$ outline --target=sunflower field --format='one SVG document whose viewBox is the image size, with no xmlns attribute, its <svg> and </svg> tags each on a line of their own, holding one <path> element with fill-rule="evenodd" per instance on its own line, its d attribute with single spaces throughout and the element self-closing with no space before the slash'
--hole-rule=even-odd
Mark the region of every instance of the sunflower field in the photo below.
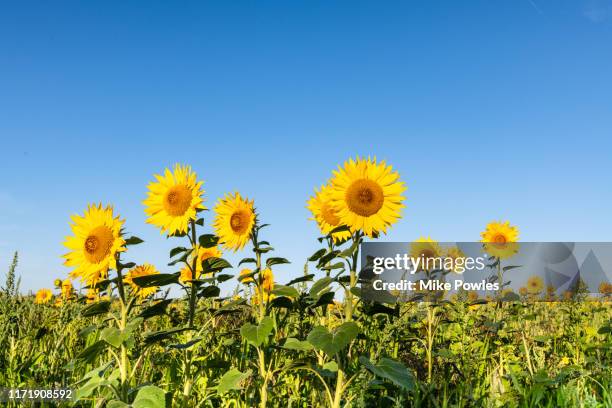
<svg viewBox="0 0 612 408">
<path fill-rule="evenodd" d="M 271 227 L 258 214 L 255 201 L 237 192 L 228 193 L 207 209 L 203 184 L 191 167 L 178 164 L 153 177 L 142 205 L 150 223 L 174 243 L 165 266 L 130 262 L 130 247 L 147 244 L 136 236 L 126 234 L 127 224 L 110 204 L 92 204 L 70 219 L 71 235 L 64 240 L 66 275 L 32 295 L 19 294 L 17 255 L 0 292 L 0 387 L 23 389 L 73 389 L 71 400 L 30 402 L 5 400 L 6 406 L 62 406 L 124 408 L 199 407 L 612 407 L 612 286 L 602 283 L 600 298 L 590 298 L 586 291 L 558 298 L 534 278 L 510 303 L 480 298 L 474 293 L 461 293 L 451 300 L 435 299 L 419 302 L 375 303 L 360 296 L 360 243 L 378 240 L 401 219 L 406 187 L 395 170 L 382 160 L 358 158 L 346 161 L 306 203 L 322 234 L 312 238 L 320 248 L 306 260 L 286 260 L 265 237 Z M 505 221 L 486 224 L 480 239 L 483 245 L 516 243 L 519 239 L 519 228 Z M 431 257 L 445 250 L 429 237 L 422 237 L 412 249 Z M 292 281 L 274 273 L 278 265 L 291 263 L 299 272 Z M 507 254 L 492 247 L 490 268 L 496 268 Z M 243 259 L 232 266 L 223 254 L 238 252 Z M 450 248 L 447 257 L 457 256 L 457 250 Z"/>
</svg>

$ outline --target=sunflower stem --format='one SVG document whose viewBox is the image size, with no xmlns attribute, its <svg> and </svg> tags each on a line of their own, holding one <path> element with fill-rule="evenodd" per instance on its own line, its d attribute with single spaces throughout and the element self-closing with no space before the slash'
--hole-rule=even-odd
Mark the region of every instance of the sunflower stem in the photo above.
<svg viewBox="0 0 612 408">
<path fill-rule="evenodd" d="M 196 271 L 198 259 L 196 233 L 196 225 L 194 220 L 191 220 L 190 225 L 191 239 L 194 253 L 193 258 L 191 272 L 191 279 L 194 280 L 196 279 Z M 193 281 L 190 286 L 189 313 L 188 322 L 188 326 L 192 327 L 194 322 L 196 301 L 197 299 L 197 291 Z"/>
</svg>

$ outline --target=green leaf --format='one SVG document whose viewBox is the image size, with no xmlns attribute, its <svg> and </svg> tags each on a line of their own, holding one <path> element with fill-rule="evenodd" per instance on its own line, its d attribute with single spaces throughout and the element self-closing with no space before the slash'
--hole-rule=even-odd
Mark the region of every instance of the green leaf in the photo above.
<svg viewBox="0 0 612 408">
<path fill-rule="evenodd" d="M 312 350 L 313 346 L 307 341 L 301 341 L 295 338 L 289 337 L 291 338 L 287 338 L 283 346 L 282 347 L 286 349 L 301 351 L 307 351 Z"/>
<path fill-rule="evenodd" d="M 298 290 L 293 287 L 289 286 L 279 285 L 275 285 L 273 290 L 272 293 L 278 296 L 284 296 L 288 297 L 295 298 L 299 297 L 299 293 Z"/>
<path fill-rule="evenodd" d="M 308 258 L 308 261 L 313 262 L 318 260 L 322 256 L 326 253 L 326 249 L 322 248 L 317 251 L 312 255 Z"/>
<path fill-rule="evenodd" d="M 183 247 L 174 247 L 176 248 L 172 248 L 170 252 L 169 257 L 172 258 L 181 253 L 188 251 L 192 250 L 191 249 Z"/>
<path fill-rule="evenodd" d="M 361 356 L 359 360 L 367 369 L 377 376 L 388 380 L 398 386 L 410 391 L 415 390 L 415 379 L 411 371 L 401 363 L 392 359 L 383 357 L 379 360 L 378 364 L 373 364 L 366 356 Z"/>
<path fill-rule="evenodd" d="M 351 341 L 355 339 L 359 331 L 357 324 L 353 322 L 345 322 L 330 333 L 324 326 L 317 326 L 308 335 L 307 340 L 317 349 L 324 351 L 329 357 L 333 356 L 349 345 Z"/>
<path fill-rule="evenodd" d="M 119 400 L 111 400 L 113 401 L 109 401 L 106 405 L 106 408 L 130 408 L 130 405 L 126 404 L 126 403 Z"/>
<path fill-rule="evenodd" d="M 288 282 L 287 285 L 287 286 L 294 285 L 294 284 L 308 281 L 312 281 L 312 280 L 315 275 L 313 274 L 308 274 L 294 279 Z"/>
<path fill-rule="evenodd" d="M 247 372 L 243 373 L 236 368 L 232 368 L 228 371 L 221 377 L 217 386 L 217 391 L 220 395 L 225 393 L 231 390 L 238 390 L 242 388 L 241 383 L 248 378 L 251 374 L 251 370 L 247 370 Z"/>
<path fill-rule="evenodd" d="M 241 265 L 245 263 L 251 263 L 255 264 L 257 263 L 256 259 L 252 258 L 245 258 L 241 260 L 238 265 L 240 266 Z"/>
<path fill-rule="evenodd" d="M 240 332 L 243 338 L 244 338 L 251 344 L 256 347 L 259 347 L 267 338 L 271 333 L 273 329 L 274 323 L 273 319 L 266 315 L 258 325 L 254 325 L 250 323 L 246 323 L 241 327 Z"/>
<path fill-rule="evenodd" d="M 318 280 L 314 283 L 310 289 L 309 293 L 311 296 L 315 296 L 322 290 L 330 285 L 333 279 L 329 277 L 325 277 Z"/>
<path fill-rule="evenodd" d="M 274 265 L 281 264 L 288 264 L 291 262 L 287 260 L 287 259 L 279 257 L 272 257 L 267 259 L 266 264 L 267 267 L 270 268 Z"/>
<path fill-rule="evenodd" d="M 152 332 L 146 333 L 144 339 L 146 344 L 149 344 L 161 341 L 169 338 L 176 334 L 190 329 L 186 328 L 175 328 L 168 330 L 163 330 Z"/>
<path fill-rule="evenodd" d="M 156 316 L 164 314 L 168 305 L 172 302 L 172 299 L 166 299 L 155 303 L 155 304 L 144 309 L 138 316 L 147 319 Z"/>
<path fill-rule="evenodd" d="M 123 337 L 121 332 L 118 328 L 114 327 L 105 327 L 100 333 L 100 338 L 107 343 L 112 346 L 116 348 L 120 347 L 123 341 Z"/>
<path fill-rule="evenodd" d="M 143 240 L 138 237 L 134 236 L 131 236 L 125 240 L 125 245 L 137 245 L 144 242 Z"/>
<path fill-rule="evenodd" d="M 88 363 L 92 363 L 98 356 L 106 347 L 105 341 L 99 340 L 83 350 L 75 357 L 79 360 L 82 360 Z"/>
<path fill-rule="evenodd" d="M 160 274 L 149 275 L 136 277 L 133 278 L 133 282 L 138 286 L 143 288 L 154 287 L 158 287 L 165 286 L 171 284 L 178 283 L 179 273 L 169 274 L 164 274 L 160 273 Z"/>
<path fill-rule="evenodd" d="M 324 364 L 322 367 L 323 370 L 327 370 L 333 372 L 337 372 L 338 370 L 338 366 L 337 362 L 332 360 Z"/>
<path fill-rule="evenodd" d="M 208 285 L 210 286 L 204 286 L 198 294 L 199 297 L 206 298 L 211 298 L 218 297 L 220 293 L 220 288 L 216 286 L 212 285 Z"/>
<path fill-rule="evenodd" d="M 111 302 L 106 300 L 102 300 L 87 306 L 80 312 L 83 317 L 90 317 L 98 315 L 107 313 L 110 309 Z"/>
<path fill-rule="evenodd" d="M 211 273 L 216 272 L 222 270 L 226 268 L 230 268 L 233 266 L 228 262 L 222 258 L 211 257 L 206 259 L 202 263 L 203 273 Z"/>
<path fill-rule="evenodd" d="M 165 408 L 166 404 L 165 391 L 158 387 L 152 385 L 148 385 L 143 387 L 139 390 L 137 395 L 132 405 L 135 408 Z"/>
<path fill-rule="evenodd" d="M 198 239 L 200 246 L 204 247 L 205 248 L 209 248 L 217 246 L 219 239 L 216 235 L 210 234 L 202 234 Z"/>
</svg>

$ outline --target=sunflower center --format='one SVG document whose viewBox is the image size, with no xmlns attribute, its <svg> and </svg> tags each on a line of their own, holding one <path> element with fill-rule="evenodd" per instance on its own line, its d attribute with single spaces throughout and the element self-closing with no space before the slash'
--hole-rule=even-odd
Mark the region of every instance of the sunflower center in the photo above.
<svg viewBox="0 0 612 408">
<path fill-rule="evenodd" d="M 174 216 L 179 216 L 184 215 L 190 206 L 192 198 L 191 191 L 184 185 L 179 184 L 169 188 L 164 198 L 163 202 L 164 208 L 169 215 Z"/>
<path fill-rule="evenodd" d="M 99 226 L 92 230 L 84 241 L 84 255 L 87 260 L 92 263 L 98 263 L 104 259 L 105 257 L 109 255 L 114 239 L 112 231 L 108 226 Z"/>
<path fill-rule="evenodd" d="M 384 202 L 384 193 L 382 187 L 377 183 L 368 179 L 361 179 L 353 182 L 347 190 L 345 199 L 350 210 L 358 215 L 366 217 L 376 214 L 382 207 Z"/>
<path fill-rule="evenodd" d="M 502 234 L 498 234 L 494 236 L 493 241 L 494 243 L 499 244 L 505 244 L 507 241 L 506 237 Z"/>
<path fill-rule="evenodd" d="M 231 215 L 230 220 L 230 226 L 234 233 L 241 234 L 245 233 L 248 227 L 249 222 L 248 218 L 248 214 L 244 211 L 238 210 Z"/>
<path fill-rule="evenodd" d="M 339 225 L 340 221 L 340 220 L 331 206 L 326 203 L 324 203 L 321 207 L 321 214 L 323 219 L 329 224 L 333 226 Z"/>
</svg>

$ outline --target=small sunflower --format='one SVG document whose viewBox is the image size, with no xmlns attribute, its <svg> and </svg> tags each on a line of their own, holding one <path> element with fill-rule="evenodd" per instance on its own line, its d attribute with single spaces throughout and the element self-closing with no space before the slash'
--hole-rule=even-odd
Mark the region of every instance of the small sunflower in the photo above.
<svg viewBox="0 0 612 408">
<path fill-rule="evenodd" d="M 526 287 L 529 294 L 536 295 L 542 292 L 542 291 L 544 287 L 544 283 L 542 279 L 538 276 L 533 276 L 528 279 Z"/>
<path fill-rule="evenodd" d="M 262 287 L 264 291 L 269 293 L 273 290 L 274 286 L 274 276 L 271 269 L 267 268 L 262 271 Z"/>
<path fill-rule="evenodd" d="M 331 204 L 331 195 L 332 187 L 329 185 L 323 185 L 319 191 L 315 191 L 315 195 L 308 200 L 307 207 L 313 215 L 312 219 L 316 221 L 322 234 L 329 235 L 331 231 L 341 225 L 340 223 L 340 219 Z M 343 242 L 351 237 L 351 233 L 348 231 L 341 231 L 333 234 L 333 238 L 335 243 Z"/>
<path fill-rule="evenodd" d="M 222 258 L 222 253 L 217 246 L 213 247 L 206 248 L 199 246 L 197 248 L 198 258 L 196 262 L 196 267 L 195 276 L 192 276 L 191 268 L 193 264 L 193 256 L 189 257 L 187 261 L 189 264 L 189 266 L 185 265 L 181 270 L 179 280 L 184 284 L 190 281 L 199 279 L 203 270 L 202 262 L 203 262 L 207 259 L 215 257 L 216 258 Z"/>
<path fill-rule="evenodd" d="M 253 283 L 254 281 L 253 277 L 247 275 L 251 275 L 253 272 L 250 268 L 245 268 L 240 271 L 240 273 L 238 279 L 241 283 L 245 284 Z"/>
<path fill-rule="evenodd" d="M 522 286 L 522 287 L 519 288 L 519 293 L 521 296 L 525 296 L 529 293 L 527 287 Z"/>
<path fill-rule="evenodd" d="M 88 288 L 88 289 L 85 296 L 86 300 L 86 303 L 89 304 L 97 302 L 100 298 L 99 289 L 97 288 Z"/>
<path fill-rule="evenodd" d="M 35 303 L 38 304 L 45 304 L 49 302 L 52 298 L 52 291 L 49 289 L 44 288 L 39 290 L 38 290 L 35 296 Z"/>
<path fill-rule="evenodd" d="M 418 258 L 422 258 L 422 260 L 419 264 L 419 270 L 424 270 L 441 269 L 441 256 L 443 252 L 438 242 L 428 237 L 421 237 L 410 244 L 410 257 L 414 259 Z"/>
<path fill-rule="evenodd" d="M 508 258 L 516 254 L 519 248 L 518 242 L 519 231 L 516 226 L 511 226 L 507 220 L 506 222 L 492 222 L 487 225 L 485 230 L 481 234 L 481 242 L 484 243 L 483 248 L 489 255 L 504 259 Z"/>
<path fill-rule="evenodd" d="M 358 158 L 355 160 L 351 159 L 336 171 L 331 182 L 330 200 L 341 225 L 347 225 L 353 232 L 359 230 L 371 237 L 381 232 L 386 233 L 387 228 L 398 220 L 401 216 L 402 202 L 405 198 L 402 194 L 406 189 L 404 183 L 399 181 L 399 174 L 383 161 L 379 163 L 375 160 Z"/>
<path fill-rule="evenodd" d="M 151 182 L 148 186 L 148 197 L 142 202 L 145 206 L 145 212 L 149 217 L 146 222 L 161 228 L 161 232 L 166 233 L 170 236 L 180 233 L 186 233 L 190 222 L 196 219 L 198 210 L 204 210 L 203 199 L 202 181 L 198 181 L 196 173 L 192 171 L 191 166 L 183 166 L 176 164 L 173 172 L 166 168 L 163 176 L 155 174 L 156 182 Z"/>
<path fill-rule="evenodd" d="M 217 234 L 225 249 L 236 251 L 243 248 L 251 236 L 252 230 L 256 220 L 253 200 L 243 199 L 237 191 L 235 194 L 227 194 L 224 198 L 219 200 L 214 210 L 216 215 L 213 225 Z"/>
<path fill-rule="evenodd" d="M 136 284 L 133 279 L 139 277 L 154 275 L 159 274 L 158 270 L 151 264 L 145 263 L 146 264 L 139 265 L 129 270 L 124 279 L 124 282 L 128 284 L 131 288 L 133 293 L 141 300 L 146 298 L 151 295 L 155 294 L 159 288 L 157 286 L 149 287 L 141 287 Z"/>
<path fill-rule="evenodd" d="M 108 269 L 116 269 L 116 254 L 126 250 L 121 230 L 124 221 L 114 216 L 112 206 L 103 207 L 99 205 L 89 205 L 83 216 L 76 215 L 72 216 L 71 228 L 74 235 L 66 238 L 64 245 L 72 251 L 62 256 L 65 258 L 64 265 L 75 268 L 68 274 L 72 278 L 79 278 L 88 285 L 92 285 L 107 277 Z"/>
<path fill-rule="evenodd" d="M 70 279 L 66 279 L 62 281 L 61 286 L 61 293 L 62 297 L 64 300 L 68 300 L 72 298 L 73 292 L 73 287 L 72 283 Z"/>
</svg>

